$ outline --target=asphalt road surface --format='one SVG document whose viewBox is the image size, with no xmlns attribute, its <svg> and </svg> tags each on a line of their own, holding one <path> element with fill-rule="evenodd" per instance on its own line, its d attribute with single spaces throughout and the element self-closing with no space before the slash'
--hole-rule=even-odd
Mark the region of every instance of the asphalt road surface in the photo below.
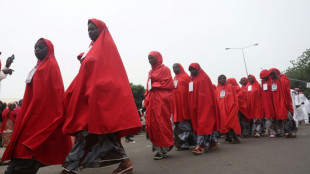
<svg viewBox="0 0 310 174">
<path fill-rule="evenodd" d="M 259 138 L 242 138 L 240 144 L 224 144 L 224 138 L 220 138 L 220 147 L 212 151 L 208 151 L 204 154 L 198 156 L 191 153 L 191 150 L 187 151 L 177 151 L 175 147 L 168 155 L 166 159 L 157 161 L 153 160 L 154 152 L 151 151 L 151 143 L 146 139 L 144 134 L 134 136 L 135 143 L 125 143 L 123 140 L 123 144 L 128 155 L 134 163 L 134 174 L 203 174 L 207 173 L 212 174 L 310 174 L 310 126 L 300 126 L 297 138 L 286 138 L 282 137 L 272 138 L 265 137 Z M 88 169 L 81 170 L 80 174 L 109 174 L 119 165 L 115 165 L 106 168 Z M 41 168 L 38 173 L 43 174 L 58 174 L 62 169 L 59 165 Z M 0 173 L 4 172 L 6 166 L 0 166 Z M 3 148 L 0 152 L 3 153 Z"/>
</svg>

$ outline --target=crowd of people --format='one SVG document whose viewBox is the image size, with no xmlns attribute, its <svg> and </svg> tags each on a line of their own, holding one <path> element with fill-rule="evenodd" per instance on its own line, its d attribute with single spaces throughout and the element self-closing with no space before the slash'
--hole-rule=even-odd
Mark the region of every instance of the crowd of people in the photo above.
<svg viewBox="0 0 310 174">
<path fill-rule="evenodd" d="M 241 88 L 238 84 L 235 78 L 228 78 L 223 74 L 218 76 L 218 84 L 214 86 L 207 74 L 203 71 L 198 63 L 191 63 L 188 68 L 190 75 L 189 77 L 180 63 L 175 63 L 172 68 L 175 75 L 173 80 L 169 68 L 162 64 L 163 60 L 161 54 L 155 50 L 149 53 L 149 62 L 153 68 L 149 73 L 144 105 L 146 112 L 146 131 L 149 135 L 150 139 L 153 144 L 153 151 L 158 150 L 153 159 L 157 160 L 167 158 L 167 153 L 174 144 L 180 150 L 188 150 L 190 146 L 195 146 L 192 152 L 199 155 L 204 153 L 205 149 L 215 149 L 219 144 L 217 138 L 221 136 L 225 136 L 225 143 L 232 144 L 240 143 L 239 137 L 245 138 L 251 136 L 259 138 L 262 136 L 295 138 L 297 132 L 298 124 L 301 120 L 305 120 L 305 124 L 309 126 L 309 120 L 310 106 L 309 102 L 299 89 L 291 90 L 288 77 L 275 68 L 261 70 L 260 76 L 261 82 L 260 84 L 254 75 L 249 75 L 240 79 Z M 170 120 L 172 113 L 173 129 Z"/>
<path fill-rule="evenodd" d="M 158 160 L 166 158 L 168 153 L 174 146 L 179 150 L 187 150 L 194 145 L 193 154 L 202 155 L 206 149 L 213 149 L 219 146 L 218 137 L 224 134 L 226 143 L 240 143 L 239 136 L 246 137 L 252 135 L 256 137 L 261 137 L 265 126 L 270 138 L 278 136 L 295 137 L 297 130 L 295 120 L 306 119 L 306 115 L 300 116 L 295 115 L 300 113 L 307 114 L 305 108 L 306 98 L 290 91 L 288 78 L 276 69 L 263 70 L 261 74 L 262 83 L 260 84 L 253 75 L 240 79 L 241 89 L 234 78 L 226 79 L 225 75 L 219 75 L 217 86 L 212 83 L 209 77 L 197 62 L 189 65 L 190 77 L 179 62 L 173 65 L 174 79 L 169 68 L 164 65 L 162 55 L 157 51 L 149 52 L 148 59 L 152 68 L 148 75 L 142 115 L 145 119 L 142 126 L 131 90 L 126 72 L 114 41 L 105 23 L 97 19 L 89 19 L 88 24 L 88 32 L 91 42 L 86 52 L 80 53 L 77 58 L 81 65 L 78 73 L 65 92 L 61 74 L 54 52 L 54 46 L 50 40 L 41 38 L 36 42 L 34 52 L 37 59 L 34 68 L 30 71 L 26 80 L 26 87 L 22 103 L 10 103 L 7 107 L 2 104 L 2 144 L 6 149 L 1 160 L 10 162 L 4 174 L 34 174 L 43 166 L 62 164 L 63 169 L 59 174 L 75 174 L 85 168 L 92 168 L 103 167 L 119 163 L 118 167 L 111 174 L 128 174 L 133 172 L 133 164 L 126 153 L 121 141 L 121 137 L 126 137 L 126 141 L 131 141 L 130 136 L 144 129 L 153 145 L 152 151 L 157 151 L 153 159 Z"/>
</svg>

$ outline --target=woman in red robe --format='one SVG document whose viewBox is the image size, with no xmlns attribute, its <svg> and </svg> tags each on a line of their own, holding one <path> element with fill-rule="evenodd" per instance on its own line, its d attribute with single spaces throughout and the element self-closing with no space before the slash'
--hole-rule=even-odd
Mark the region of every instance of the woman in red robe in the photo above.
<svg viewBox="0 0 310 174">
<path fill-rule="evenodd" d="M 218 106 L 219 104 L 220 122 L 221 120 L 220 127 L 220 133 L 226 134 L 225 142 L 229 144 L 232 143 L 239 143 L 238 135 L 242 134 L 241 133 L 241 129 L 238 116 L 238 101 L 236 91 L 234 86 L 229 83 L 226 82 L 226 76 L 221 74 L 218 78 L 218 85 L 215 92 L 217 100 Z"/>
<path fill-rule="evenodd" d="M 116 46 L 110 33 L 104 22 L 96 19 L 90 19 L 88 22 L 88 32 L 89 36 L 92 41 L 88 49 L 79 60 L 82 62 L 78 73 L 67 92 L 64 104 L 66 113 L 65 114 L 66 118 L 63 127 L 63 133 L 70 135 L 75 136 L 75 143 L 72 150 L 67 156 L 63 166 L 65 168 L 61 173 L 76 173 L 85 168 L 94 168 L 101 167 L 117 163 L 120 163 L 119 167 L 112 174 L 125 173 L 129 173 L 133 171 L 133 164 L 125 152 L 120 140 L 121 137 L 138 132 L 141 128 L 141 122 L 136 107 L 126 72 Z"/>
<path fill-rule="evenodd" d="M 26 80 L 26 88 L 20 113 L 17 118 L 12 137 L 9 145 L 3 155 L 1 161 L 12 160 L 5 173 L 7 174 L 16 173 L 36 173 L 41 166 L 50 165 L 61 164 L 72 147 L 70 137 L 63 134 L 62 129 L 61 120 L 63 120 L 61 103 L 64 92 L 63 82 L 58 64 L 54 55 L 54 47 L 50 40 L 40 38 L 35 45 L 35 54 L 38 59 L 37 64 L 30 72 Z"/>
<path fill-rule="evenodd" d="M 241 85 L 241 87 L 238 94 L 237 95 L 238 99 L 239 113 L 239 119 L 241 127 L 242 133 L 241 132 L 241 137 L 245 138 L 249 136 L 251 134 L 250 121 L 251 121 L 250 117 L 248 113 L 247 102 L 247 87 L 248 81 L 246 77 L 242 77 L 239 82 Z"/>
<path fill-rule="evenodd" d="M 268 134 L 270 138 L 275 138 L 277 134 L 278 136 L 278 131 L 276 127 L 276 121 L 274 107 L 273 107 L 271 95 L 272 95 L 271 90 L 271 81 L 269 77 L 269 71 L 265 69 L 263 69 L 260 73 L 260 77 L 262 81 L 262 102 L 263 100 L 262 104 L 264 116 L 266 120 L 266 126 L 268 130 Z"/>
<path fill-rule="evenodd" d="M 147 86 L 147 90 L 145 94 L 145 98 L 144 105 L 146 109 L 146 130 L 149 136 L 150 140 L 153 144 L 153 151 L 158 150 L 154 157 L 155 160 L 166 158 L 166 153 L 174 146 L 171 118 L 171 113 L 172 109 L 171 107 L 172 91 L 174 86 L 171 74 L 170 69 L 163 64 L 162 56 L 158 51 L 153 51 L 149 53 L 148 59 L 152 67 L 149 73 L 148 78 Z"/>
<path fill-rule="evenodd" d="M 283 134 L 283 132 L 286 137 L 296 137 L 297 128 L 294 119 L 293 121 L 293 117 L 294 111 L 292 101 L 290 90 L 290 81 L 286 75 L 282 74 L 281 74 L 279 70 L 275 68 L 271 68 L 269 71 L 269 75 L 271 78 L 271 94 L 273 106 L 274 108 L 277 121 L 277 126 L 279 133 L 279 134 Z"/>
<path fill-rule="evenodd" d="M 196 154 L 204 154 L 204 147 L 208 147 L 211 149 L 215 148 L 219 144 L 215 136 L 214 132 L 218 130 L 219 126 L 219 115 L 218 106 L 216 102 L 215 91 L 213 87 L 212 83 L 208 75 L 203 71 L 198 63 L 193 63 L 189 65 L 189 70 L 191 73 L 191 80 L 189 84 L 189 99 L 191 119 L 194 132 L 197 134 L 197 138 L 196 147 L 192 152 Z"/>
<path fill-rule="evenodd" d="M 250 117 L 253 121 L 253 127 L 252 129 L 255 137 L 259 138 L 261 136 L 262 128 L 262 119 L 264 118 L 262 104 L 262 90 L 260 85 L 257 81 L 255 77 L 255 76 L 250 74 L 248 77 L 249 83 L 247 86 L 247 100 L 248 112 Z"/>
<path fill-rule="evenodd" d="M 173 66 L 173 70 L 175 74 L 174 81 L 174 87 L 172 95 L 172 110 L 174 126 L 174 144 L 178 149 L 179 150 L 185 150 L 189 149 L 189 146 L 194 145 L 195 141 L 196 142 L 195 138 L 196 136 L 193 131 L 190 119 L 189 103 L 188 98 L 188 90 L 190 79 L 189 75 L 184 71 L 184 69 L 181 64 L 177 63 L 176 62 Z"/>
</svg>

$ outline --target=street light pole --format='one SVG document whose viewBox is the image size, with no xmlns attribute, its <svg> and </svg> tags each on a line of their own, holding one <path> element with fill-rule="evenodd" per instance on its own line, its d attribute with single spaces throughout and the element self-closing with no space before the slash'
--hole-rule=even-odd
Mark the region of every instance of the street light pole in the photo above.
<svg viewBox="0 0 310 174">
<path fill-rule="evenodd" d="M 246 62 L 244 53 L 244 49 L 254 46 L 258 46 L 258 43 L 255 44 L 254 44 L 241 48 L 226 48 L 226 50 L 233 49 L 238 49 L 242 51 L 242 53 L 244 61 L 246 72 L 246 73 L 248 77 L 248 72 Z"/>
</svg>

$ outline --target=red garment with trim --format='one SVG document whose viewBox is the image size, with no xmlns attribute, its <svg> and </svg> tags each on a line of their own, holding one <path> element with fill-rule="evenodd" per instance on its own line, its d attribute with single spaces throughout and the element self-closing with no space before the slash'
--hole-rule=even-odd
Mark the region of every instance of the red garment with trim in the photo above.
<svg viewBox="0 0 310 174">
<path fill-rule="evenodd" d="M 275 112 L 273 106 L 271 95 L 272 95 L 271 90 L 271 82 L 270 77 L 267 81 L 262 79 L 263 78 L 265 77 L 269 77 L 268 72 L 268 70 L 262 70 L 260 74 L 260 77 L 262 80 L 262 105 L 265 119 L 266 118 L 271 119 L 275 119 Z"/>
<path fill-rule="evenodd" d="M 288 112 L 289 110 L 292 114 L 293 116 L 294 112 L 293 106 L 292 104 L 292 100 L 290 92 L 290 81 L 287 77 L 286 75 L 282 74 L 281 75 L 279 70 L 275 68 L 271 68 L 269 71 L 269 75 L 273 69 L 280 78 L 280 82 L 278 79 L 271 79 L 271 86 L 273 83 L 277 84 L 277 90 L 275 91 L 271 91 L 272 100 L 277 120 L 284 120 L 288 118 Z"/>
<path fill-rule="evenodd" d="M 252 119 L 259 119 L 259 118 L 263 119 L 264 117 L 262 103 L 262 90 L 260 85 L 257 81 L 255 77 L 255 76 L 250 74 L 249 76 L 251 76 L 254 80 L 253 84 L 252 85 L 249 81 L 247 87 L 247 104 L 249 117 Z M 249 91 L 250 86 L 252 86 L 252 87 L 251 91 Z"/>
<path fill-rule="evenodd" d="M 90 19 L 96 26 L 100 34 L 83 60 L 79 72 L 75 78 L 75 85 L 70 98 L 69 101 L 66 113 L 66 119 L 63 128 L 63 132 L 66 134 L 75 135 L 75 133 L 81 130 L 86 130 L 90 133 L 97 134 L 105 134 L 117 132 L 119 137 L 138 132 L 141 128 L 141 123 L 134 100 L 128 78 L 119 53 L 110 33 L 104 22 L 96 19 Z"/>
<path fill-rule="evenodd" d="M 235 88 L 234 86 L 228 83 L 224 85 L 223 85 L 219 83 L 216 89 L 215 95 L 216 93 L 217 102 L 219 106 L 220 120 L 221 121 L 220 126 L 220 133 L 226 133 L 233 129 L 236 134 L 240 135 L 241 133 L 241 129 L 239 120 L 238 115 L 238 100 Z M 220 98 L 220 94 L 223 89 L 225 92 L 225 96 Z"/>
<path fill-rule="evenodd" d="M 247 100 L 247 84 L 243 85 L 242 85 L 240 89 L 238 95 L 237 93 L 238 101 L 239 111 L 244 115 L 245 119 L 249 122 L 251 119 L 248 113 Z"/>
<path fill-rule="evenodd" d="M 218 106 L 216 101 L 215 92 L 211 81 L 209 77 L 200 67 L 199 63 L 193 63 L 189 66 L 198 70 L 199 72 L 195 78 L 191 76 L 193 84 L 193 91 L 189 93 L 189 99 L 191 119 L 194 132 L 198 135 L 207 135 L 211 134 L 219 129 L 220 119 L 219 115 Z"/>
<path fill-rule="evenodd" d="M 48 52 L 43 61 L 39 61 L 31 82 L 26 84 L 26 88 L 20 113 L 17 118 L 12 137 L 9 145 L 3 155 L 1 161 L 9 160 L 13 158 L 17 158 L 37 160 L 46 165 L 60 164 L 64 161 L 66 156 L 72 148 L 70 137 L 63 134 L 62 129 L 63 116 L 62 115 L 62 99 L 64 92 L 63 82 L 58 64 L 54 56 L 54 49 L 52 44 L 49 40 L 45 39 L 44 40 L 48 48 Z"/>
<path fill-rule="evenodd" d="M 1 131 L 3 134 L 3 130 L 5 126 L 6 122 L 6 121 L 8 118 L 14 123 L 15 123 L 15 119 L 17 114 L 16 113 L 13 109 L 10 113 L 9 112 L 11 110 L 8 108 L 6 108 L 2 113 L 2 122 Z M 10 114 L 8 116 L 8 112 Z"/>
<path fill-rule="evenodd" d="M 181 64 L 177 63 L 179 65 L 180 69 L 180 70 L 179 74 L 176 74 L 174 78 L 174 81 L 177 81 L 177 88 L 176 86 L 173 90 L 172 97 L 172 106 L 173 122 L 181 122 L 185 120 L 190 120 L 189 102 L 188 99 L 188 90 L 190 79 L 189 75 L 185 72 L 183 66 L 182 68 Z"/>
<path fill-rule="evenodd" d="M 170 70 L 169 68 L 162 64 L 162 57 L 160 53 L 156 51 L 153 51 L 149 54 L 157 59 L 157 63 L 153 66 L 151 71 L 149 73 L 147 82 L 151 79 L 151 87 L 149 87 L 149 83 L 147 83 L 147 90 L 145 96 L 144 106 L 146 107 L 146 117 L 145 115 L 146 123 L 146 130 L 152 143 L 157 146 L 164 147 L 171 147 L 174 143 L 171 119 L 172 105 L 171 107 L 172 95 L 172 91 L 174 86 Z M 148 89 L 152 88 L 149 92 L 148 90 Z"/>
</svg>

